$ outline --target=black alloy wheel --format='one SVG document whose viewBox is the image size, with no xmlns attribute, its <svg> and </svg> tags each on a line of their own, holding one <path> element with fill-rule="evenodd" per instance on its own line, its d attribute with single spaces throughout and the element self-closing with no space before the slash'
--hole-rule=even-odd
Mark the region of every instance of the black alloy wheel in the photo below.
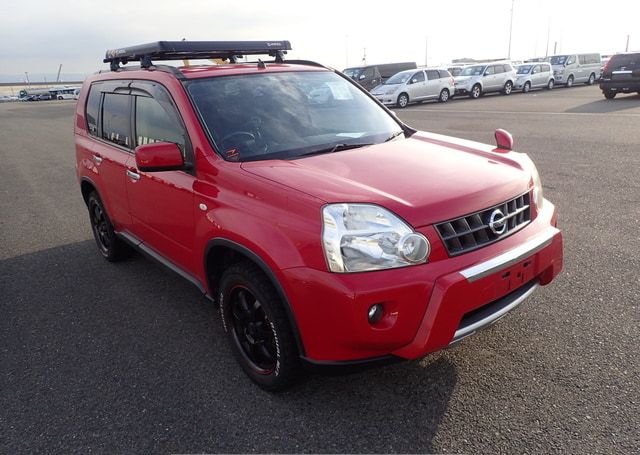
<svg viewBox="0 0 640 455">
<path fill-rule="evenodd" d="M 282 390 L 291 386 L 304 375 L 295 338 L 283 302 L 272 283 L 260 268 L 251 261 L 243 260 L 228 267 L 220 279 L 219 290 L 220 311 L 224 329 L 227 334 L 234 356 L 250 379 L 266 390 L 273 391 Z"/>
<path fill-rule="evenodd" d="M 103 204 L 96 192 L 92 192 L 87 199 L 87 205 L 89 213 L 90 222 L 96 243 L 99 251 L 104 258 L 111 262 L 114 262 L 125 259 L 131 255 L 133 251 L 131 247 L 118 238 L 115 233 L 111 222 Z"/>
</svg>

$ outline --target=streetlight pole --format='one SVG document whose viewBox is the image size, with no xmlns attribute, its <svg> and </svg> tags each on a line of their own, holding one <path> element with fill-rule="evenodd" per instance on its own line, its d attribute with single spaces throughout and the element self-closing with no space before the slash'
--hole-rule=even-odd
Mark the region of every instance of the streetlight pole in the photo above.
<svg viewBox="0 0 640 455">
<path fill-rule="evenodd" d="M 511 51 L 512 33 L 513 17 L 515 0 L 512 0 L 511 15 L 510 23 L 509 36 L 508 56 L 508 59 L 511 59 Z"/>
</svg>

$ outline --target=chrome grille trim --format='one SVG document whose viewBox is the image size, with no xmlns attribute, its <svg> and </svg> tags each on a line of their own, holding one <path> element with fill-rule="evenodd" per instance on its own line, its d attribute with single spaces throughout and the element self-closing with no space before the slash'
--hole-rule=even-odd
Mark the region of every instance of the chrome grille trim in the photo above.
<svg viewBox="0 0 640 455">
<path fill-rule="evenodd" d="M 527 192 L 519 196 L 497 205 L 474 213 L 440 223 L 435 225 L 436 229 L 442 240 L 449 256 L 455 256 L 469 252 L 493 243 L 514 233 L 526 226 L 531 220 L 531 192 Z M 506 225 L 504 232 L 499 234 L 490 228 L 490 216 L 499 209 L 503 216 L 500 220 Z"/>
</svg>

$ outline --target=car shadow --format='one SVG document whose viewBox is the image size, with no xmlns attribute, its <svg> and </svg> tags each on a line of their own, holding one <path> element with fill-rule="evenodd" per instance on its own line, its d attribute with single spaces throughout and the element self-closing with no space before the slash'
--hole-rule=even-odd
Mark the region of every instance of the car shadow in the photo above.
<svg viewBox="0 0 640 455">
<path fill-rule="evenodd" d="M 564 112 L 572 113 L 592 113 L 596 114 L 605 113 L 614 113 L 623 111 L 629 109 L 639 108 L 640 95 L 633 93 L 635 94 L 620 94 L 615 98 L 611 100 L 608 100 L 604 98 L 569 109 Z"/>
<path fill-rule="evenodd" d="M 0 420 L 4 422 L 3 446 L 6 453 L 45 452 L 227 452 L 368 452 L 433 452 L 432 440 L 445 414 L 457 380 L 456 366 L 442 353 L 420 361 L 407 362 L 344 376 L 313 375 L 292 389 L 279 394 L 266 393 L 248 380 L 232 356 L 215 305 L 203 298 L 196 288 L 172 273 L 137 255 L 126 261 L 114 264 L 104 261 L 97 252 L 93 241 L 83 241 L 0 261 L 1 317 L 0 327 L 2 402 Z"/>
</svg>

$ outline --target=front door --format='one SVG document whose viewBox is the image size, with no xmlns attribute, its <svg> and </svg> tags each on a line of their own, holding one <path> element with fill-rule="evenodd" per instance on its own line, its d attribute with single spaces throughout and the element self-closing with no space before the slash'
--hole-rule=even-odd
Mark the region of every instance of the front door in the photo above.
<svg viewBox="0 0 640 455">
<path fill-rule="evenodd" d="M 416 101 L 424 99 L 427 95 L 426 78 L 423 70 L 419 70 L 411 76 L 410 82 L 407 87 L 409 94 L 410 101 Z"/>
<path fill-rule="evenodd" d="M 137 169 L 134 159 L 129 164 L 126 181 L 127 190 L 133 225 L 131 231 L 147 245 L 180 267 L 189 270 L 193 270 L 194 206 L 193 186 L 195 179 L 194 175 L 186 171 L 143 172 Z M 189 140 L 183 123 L 164 87 L 138 82 L 133 85 L 132 96 L 135 131 L 135 146 L 156 142 L 172 142 L 177 144 L 181 150 L 186 162 L 193 163 L 193 157 Z"/>
</svg>

